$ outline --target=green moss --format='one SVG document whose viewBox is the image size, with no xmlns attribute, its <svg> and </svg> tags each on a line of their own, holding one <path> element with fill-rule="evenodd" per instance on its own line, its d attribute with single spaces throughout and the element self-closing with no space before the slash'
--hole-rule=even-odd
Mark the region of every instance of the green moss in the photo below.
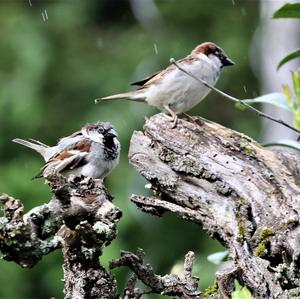
<svg viewBox="0 0 300 299">
<path fill-rule="evenodd" d="M 259 257 L 261 257 L 265 255 L 266 253 L 266 247 L 264 243 L 265 242 L 261 242 L 256 248 L 255 251 L 255 255 Z"/>
<path fill-rule="evenodd" d="M 249 204 L 247 200 L 243 197 L 238 197 L 236 200 L 237 204 L 236 205 L 236 219 L 238 228 L 238 232 L 239 234 L 237 238 L 237 242 L 242 243 L 244 240 L 245 236 L 247 233 L 248 232 L 245 223 L 247 223 L 248 218 L 248 214 Z"/>
<path fill-rule="evenodd" d="M 245 207 L 248 207 L 248 203 L 246 199 L 243 197 L 239 197 L 238 200 L 241 204 L 242 205 Z"/>
<path fill-rule="evenodd" d="M 266 247 L 266 246 L 269 241 L 270 236 L 274 235 L 273 231 L 271 229 L 267 228 L 262 230 L 261 229 L 258 240 L 259 244 L 257 246 L 255 250 L 255 255 L 261 257 L 265 255 L 267 250 Z"/>
<path fill-rule="evenodd" d="M 250 142 L 249 141 L 245 139 L 241 139 L 239 145 L 242 150 L 247 153 L 250 154 L 254 153 L 254 150 L 250 144 Z"/>
<path fill-rule="evenodd" d="M 271 236 L 274 235 L 273 231 L 270 229 L 263 229 L 260 233 L 260 237 L 262 241 L 266 240 L 267 239 Z"/>
<path fill-rule="evenodd" d="M 207 299 L 212 295 L 216 293 L 217 293 L 218 287 L 216 283 L 214 283 L 214 284 L 207 287 L 204 292 L 204 298 Z"/>
<path fill-rule="evenodd" d="M 247 153 L 252 153 L 253 151 L 252 147 L 248 145 L 244 147 L 243 150 Z"/>
<path fill-rule="evenodd" d="M 238 225 L 239 234 L 242 236 L 246 235 L 245 234 L 245 227 L 243 223 L 239 222 Z"/>
<path fill-rule="evenodd" d="M 237 242 L 241 243 L 243 242 L 246 231 L 245 224 L 243 223 L 245 223 L 243 215 L 239 210 L 236 214 L 237 223 L 238 227 L 238 232 L 239 234 L 237 238 Z"/>
</svg>

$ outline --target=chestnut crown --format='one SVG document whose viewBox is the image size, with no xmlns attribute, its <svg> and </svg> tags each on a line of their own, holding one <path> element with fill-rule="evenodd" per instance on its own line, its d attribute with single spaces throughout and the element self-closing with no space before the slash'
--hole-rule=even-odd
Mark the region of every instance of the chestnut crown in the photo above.
<svg viewBox="0 0 300 299">
<path fill-rule="evenodd" d="M 192 52 L 192 54 L 196 54 L 196 55 L 201 53 L 209 57 L 211 55 L 213 55 L 217 57 L 221 62 L 222 66 L 229 66 L 234 65 L 234 63 L 226 54 L 223 50 L 222 48 L 211 42 L 204 42 L 196 47 Z"/>
</svg>

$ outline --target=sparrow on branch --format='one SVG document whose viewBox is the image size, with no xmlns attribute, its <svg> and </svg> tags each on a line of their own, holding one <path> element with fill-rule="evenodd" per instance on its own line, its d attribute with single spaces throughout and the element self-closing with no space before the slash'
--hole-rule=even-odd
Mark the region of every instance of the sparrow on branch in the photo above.
<svg viewBox="0 0 300 299">
<path fill-rule="evenodd" d="M 173 64 L 166 68 L 140 81 L 130 84 L 140 86 L 137 90 L 105 97 L 95 100 L 96 103 L 108 100 L 125 99 L 140 102 L 145 102 L 171 115 L 175 127 L 178 119 L 177 115 L 185 112 L 189 110 L 199 103 L 210 92 L 210 88 L 199 82 L 176 67 L 177 66 Z M 233 61 L 229 59 L 223 50 L 212 42 L 206 42 L 199 45 L 186 57 L 176 62 L 176 64 L 211 85 L 215 85 L 224 66 L 234 65 Z"/>
<path fill-rule="evenodd" d="M 120 151 L 120 144 L 117 138 L 117 133 L 109 122 L 96 122 L 98 123 L 85 125 L 81 130 L 59 140 L 58 144 L 51 147 L 32 139 L 30 141 L 17 138 L 12 141 L 30 148 L 36 151 L 43 156 L 45 163 L 41 169 L 40 173 L 33 178 L 45 177 L 52 173 L 60 173 L 67 177 L 71 174 L 77 176 L 86 176 L 97 179 L 104 179 L 118 163 Z"/>
</svg>

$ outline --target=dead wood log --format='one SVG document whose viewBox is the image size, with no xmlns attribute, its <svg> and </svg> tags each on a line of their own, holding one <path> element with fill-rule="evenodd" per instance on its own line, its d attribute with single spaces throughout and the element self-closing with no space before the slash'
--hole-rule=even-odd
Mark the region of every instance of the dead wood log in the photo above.
<svg viewBox="0 0 300 299">
<path fill-rule="evenodd" d="M 135 132 L 132 137 L 129 153 L 130 162 L 151 184 L 153 196 L 149 197 L 133 195 L 131 199 L 141 210 L 156 215 L 161 215 L 168 210 L 181 218 L 203 225 L 210 235 L 217 239 L 229 249 L 230 263 L 216 274 L 220 298 L 231 298 L 233 279 L 237 279 L 250 290 L 254 298 L 299 298 L 300 240 L 299 214 L 300 208 L 300 166 L 298 154 L 285 151 L 277 151 L 263 147 L 249 137 L 215 123 L 200 118 L 194 119 L 197 124 L 181 120 L 175 129 L 171 129 L 170 118 L 163 114 L 158 114 L 146 121 L 143 132 Z"/>
</svg>

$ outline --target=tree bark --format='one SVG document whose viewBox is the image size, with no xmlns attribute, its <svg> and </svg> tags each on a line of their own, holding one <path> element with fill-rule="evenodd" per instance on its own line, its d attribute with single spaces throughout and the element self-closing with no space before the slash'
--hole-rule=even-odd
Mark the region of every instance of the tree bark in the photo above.
<svg viewBox="0 0 300 299">
<path fill-rule="evenodd" d="M 108 245 L 117 235 L 116 225 L 122 214 L 120 210 L 111 203 L 112 197 L 107 193 L 102 180 L 94 180 L 82 177 L 72 177 L 67 181 L 63 176 L 51 175 L 48 180 L 53 196 L 49 203 L 35 208 L 23 215 L 23 207 L 20 201 L 7 195 L 2 195 L 0 199 L 4 204 L 4 217 L 0 217 L 0 247 L 4 260 L 14 261 L 23 267 L 33 267 L 45 255 L 58 248 L 62 248 L 64 259 L 64 277 L 65 285 L 64 289 L 65 297 L 69 299 L 117 298 L 117 286 L 114 277 L 100 265 L 99 260 L 103 247 Z"/>
<path fill-rule="evenodd" d="M 163 276 L 155 274 L 153 268 L 148 264 L 144 264 L 144 250 L 139 249 L 136 255 L 130 252 L 122 251 L 119 259 L 110 262 L 110 268 L 113 269 L 121 266 L 125 266 L 131 269 L 134 274 L 129 280 L 124 290 L 122 298 L 127 299 L 137 299 L 146 294 L 153 293 L 186 299 L 202 299 L 203 297 L 198 289 L 199 278 L 192 275 L 194 260 L 194 253 L 190 251 L 186 254 L 184 263 L 182 269 L 176 275 L 175 273 L 169 274 Z M 137 280 L 141 281 L 148 287 L 148 290 L 142 290 L 136 287 Z"/>
<path fill-rule="evenodd" d="M 203 225 L 210 235 L 217 239 L 229 249 L 230 261 L 216 275 L 219 295 L 223 298 L 231 298 L 233 280 L 237 279 L 250 290 L 254 298 L 299 298 L 300 236 L 299 216 L 300 204 L 300 174 L 299 157 L 297 153 L 272 150 L 261 146 L 251 138 L 215 123 L 199 118 L 193 123 L 181 120 L 175 129 L 171 128 L 170 118 L 163 114 L 158 114 L 146 121 L 143 132 L 135 132 L 132 137 L 129 153 L 130 163 L 151 183 L 152 197 L 133 195 L 131 199 L 140 209 L 151 214 L 160 215 L 167 211 L 173 212 L 181 218 Z"/>
<path fill-rule="evenodd" d="M 181 120 L 174 129 L 169 117 L 160 113 L 145 122 L 144 132 L 135 132 L 132 137 L 129 155 L 130 162 L 151 184 L 154 195 L 150 197 L 133 195 L 132 200 L 143 211 L 157 215 L 161 215 L 168 210 L 181 218 L 201 224 L 206 228 L 210 235 L 217 239 L 229 249 L 230 260 L 216 273 L 217 287 L 208 298 L 231 298 L 234 278 L 249 288 L 254 298 L 299 298 L 300 239 L 299 230 L 300 176 L 299 155 L 293 152 L 272 150 L 264 148 L 247 136 L 201 118 L 195 118 L 193 123 Z M 51 173 L 47 179 L 53 195 L 49 203 L 35 208 L 25 214 L 21 202 L 7 195 L 0 196 L 0 200 L 4 205 L 4 216 L 0 218 L 0 250 L 4 259 L 14 261 L 23 267 L 33 267 L 45 255 L 58 248 L 62 248 L 64 256 L 65 299 L 118 298 L 116 281 L 112 274 L 100 265 L 99 260 L 103 250 L 117 235 L 116 225 L 121 216 L 121 211 L 113 205 L 102 181 L 84 177 L 72 177 L 68 179 Z M 144 264 L 143 251 L 139 250 L 137 254 L 123 251 L 120 258 L 110 263 L 110 268 L 128 266 L 133 273 L 126 286 L 121 298 L 136 299 L 147 293 L 155 293 L 187 299 L 200 299 L 204 296 L 198 292 L 198 279 L 192 275 L 194 253 L 188 252 L 182 271 L 178 274 L 157 275 L 149 264 Z M 137 280 L 141 280 L 149 289 L 143 290 L 136 287 Z"/>
<path fill-rule="evenodd" d="M 53 194 L 52 198 L 49 203 L 34 208 L 24 215 L 22 202 L 5 194 L 0 196 L 0 200 L 3 204 L 4 216 L 0 218 L 0 249 L 4 260 L 17 262 L 22 267 L 32 267 L 40 261 L 42 257 L 61 247 L 64 258 L 63 268 L 64 272 L 64 289 L 65 299 L 114 299 L 119 298 L 130 299 L 137 299 L 147 293 L 155 293 L 176 296 L 185 299 L 202 299 L 198 287 L 199 279 L 192 275 L 194 255 L 191 251 L 187 254 L 182 272 L 177 275 L 173 274 L 161 276 L 155 273 L 149 264 L 145 265 L 143 259 L 144 253 L 142 249 L 138 251 L 137 255 L 129 252 L 122 252 L 122 256 L 118 260 L 111 261 L 110 268 L 125 266 L 129 267 L 135 274 L 129 279 L 122 296 L 118 294 L 116 281 L 111 272 L 102 267 L 99 261 L 103 248 L 108 245 L 117 235 L 116 225 L 122 214 L 120 210 L 111 202 L 112 198 L 107 192 L 101 180 L 95 180 L 85 177 L 71 177 L 67 180 L 60 175 L 50 174 L 47 180 Z M 145 291 L 136 287 L 137 280 L 141 280 L 148 287 Z"/>
</svg>

